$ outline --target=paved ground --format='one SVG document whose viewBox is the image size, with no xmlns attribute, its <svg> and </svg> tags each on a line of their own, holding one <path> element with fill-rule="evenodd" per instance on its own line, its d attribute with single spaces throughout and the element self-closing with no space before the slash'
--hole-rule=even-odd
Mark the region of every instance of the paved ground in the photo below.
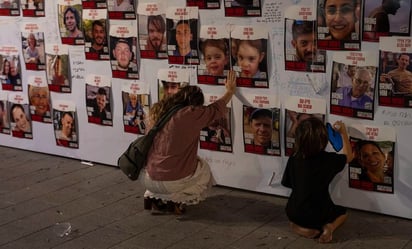
<svg viewBox="0 0 412 249">
<path fill-rule="evenodd" d="M 196 207 L 189 207 L 186 215 L 179 217 L 172 215 L 155 216 L 143 210 L 142 187 L 136 182 L 129 181 L 117 168 L 102 165 L 88 166 L 76 160 L 4 147 L 0 147 L 0 245 L 0 249 L 44 249 L 48 248 L 71 249 L 98 249 L 102 248 L 121 249 L 137 249 L 166 248 L 170 249 L 223 248 L 227 249 L 278 248 L 300 249 L 313 248 L 337 248 L 412 249 L 412 220 L 404 219 L 349 209 L 349 218 L 342 228 L 335 233 L 333 244 L 320 244 L 315 241 L 298 237 L 290 232 L 284 210 L 286 198 L 221 187 L 214 187 L 212 196 Z M 64 231 L 69 225 L 72 229 L 64 235 Z"/>
</svg>

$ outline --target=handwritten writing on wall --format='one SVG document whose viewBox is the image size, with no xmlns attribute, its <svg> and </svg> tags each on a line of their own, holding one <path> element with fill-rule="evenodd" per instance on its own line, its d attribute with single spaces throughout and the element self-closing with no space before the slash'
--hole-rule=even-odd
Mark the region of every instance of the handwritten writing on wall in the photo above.
<svg viewBox="0 0 412 249">
<path fill-rule="evenodd" d="M 267 1 L 262 8 L 263 14 L 262 12 L 262 17 L 257 19 L 256 21 L 259 23 L 280 23 L 282 20 L 282 2 L 269 2 Z"/>
<path fill-rule="evenodd" d="M 383 125 L 391 126 L 395 127 L 404 126 L 412 126 L 412 111 L 404 110 L 394 110 L 383 109 L 380 113 L 383 119 Z"/>
</svg>

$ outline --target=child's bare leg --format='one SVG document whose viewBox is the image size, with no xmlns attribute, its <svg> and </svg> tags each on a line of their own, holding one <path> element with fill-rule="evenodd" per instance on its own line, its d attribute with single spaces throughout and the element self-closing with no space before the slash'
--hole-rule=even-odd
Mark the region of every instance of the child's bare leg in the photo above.
<svg viewBox="0 0 412 249">
<path fill-rule="evenodd" d="M 327 243 L 333 240 L 333 232 L 340 226 L 344 223 L 347 218 L 347 214 L 345 214 L 338 217 L 331 223 L 325 224 L 323 227 L 323 231 L 319 238 L 319 242 L 322 243 Z"/>
<path fill-rule="evenodd" d="M 290 227 L 292 230 L 293 231 L 299 235 L 304 237 L 307 238 L 312 239 L 316 237 L 320 234 L 320 232 L 319 230 L 302 227 L 292 222 L 290 222 Z"/>
</svg>

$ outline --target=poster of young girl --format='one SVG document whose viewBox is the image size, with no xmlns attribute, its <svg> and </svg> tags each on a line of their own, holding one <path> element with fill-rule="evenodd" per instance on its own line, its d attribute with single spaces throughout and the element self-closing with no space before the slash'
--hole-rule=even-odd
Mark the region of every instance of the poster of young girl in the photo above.
<svg viewBox="0 0 412 249">
<path fill-rule="evenodd" d="M 373 120 L 374 118 L 374 95 L 376 87 L 377 63 L 377 54 L 371 51 L 347 52 L 334 52 L 333 57 L 333 64 L 331 78 L 331 86 L 330 113 L 338 115 Z M 345 68 L 347 70 L 341 70 Z"/>
<path fill-rule="evenodd" d="M 228 17 L 257 17 L 262 15 L 261 4 L 261 0 L 222 0 L 224 1 L 225 11 L 225 16 Z"/>
<path fill-rule="evenodd" d="M 79 148 L 78 130 L 78 126 L 76 114 L 76 107 L 74 102 L 62 100 L 53 100 L 53 124 L 56 142 L 57 146 L 61 146 L 64 147 L 77 149 Z"/>
<path fill-rule="evenodd" d="M 166 11 L 166 23 L 168 51 L 168 60 L 169 64 L 190 64 L 195 65 L 199 64 L 198 39 L 199 36 L 198 31 L 198 7 L 168 7 Z"/>
<path fill-rule="evenodd" d="M 150 101 L 149 88 L 148 84 L 138 81 L 131 81 L 127 82 L 122 82 L 122 92 L 123 114 L 123 118 L 124 132 L 143 135 L 146 131 L 146 124 L 149 112 Z"/>
<path fill-rule="evenodd" d="M 28 77 L 28 94 L 31 119 L 33 121 L 41 122 L 46 123 L 52 123 L 51 114 L 51 103 L 50 93 L 46 78 L 45 76 L 41 75 L 35 76 L 33 75 Z"/>
<path fill-rule="evenodd" d="M 83 31 L 85 35 L 85 48 L 84 46 L 85 56 L 86 60 L 110 60 L 107 33 L 107 11 L 104 9 L 84 9 L 83 12 Z"/>
<path fill-rule="evenodd" d="M 70 1 L 66 0 L 57 0 L 58 25 L 62 44 L 73 45 L 84 45 L 84 37 L 82 25 L 82 6 L 80 0 L 74 0 Z"/>
<path fill-rule="evenodd" d="M 220 9 L 220 0 L 186 0 L 186 6 L 196 6 L 200 9 Z"/>
<path fill-rule="evenodd" d="M 234 71 L 238 72 L 237 85 L 241 87 L 268 88 L 267 52 L 268 31 L 263 26 L 234 26 L 231 35 L 231 44 L 230 44 L 233 69 Z"/>
<path fill-rule="evenodd" d="M 71 88 L 71 81 L 69 61 L 69 54 L 68 45 L 56 44 L 52 44 L 46 43 L 46 69 L 47 79 L 50 91 L 56 92 L 67 93 L 71 93 L 72 89 Z"/>
<path fill-rule="evenodd" d="M 395 156 L 395 146 L 396 136 L 395 131 L 392 127 L 386 126 L 376 126 L 360 124 L 353 124 L 348 127 L 348 132 L 355 156 L 353 160 L 349 164 L 349 187 L 364 190 L 389 193 L 394 193 L 394 174 L 396 171 L 394 160 Z"/>
<path fill-rule="evenodd" d="M 230 67 L 229 32 L 222 26 L 202 25 L 200 31 L 200 63 L 197 70 L 198 74 L 197 80 L 199 84 L 219 85 L 224 85 L 227 72 Z"/>
<path fill-rule="evenodd" d="M 23 89 L 22 85 L 21 72 L 21 67 L 19 54 L 19 50 L 16 46 L 12 45 L 2 45 L 0 48 L 0 58 L 2 63 L 1 68 L 1 73 L 0 77 L 2 85 L 2 90 L 17 91 L 21 92 Z"/>
<path fill-rule="evenodd" d="M 9 107 L 8 96 L 7 92 L 2 92 L 1 90 L 0 95 L 0 133 L 5 134 L 10 134 L 10 124 L 8 114 Z"/>
<path fill-rule="evenodd" d="M 180 88 L 184 86 L 189 84 L 190 80 L 190 71 L 186 69 L 176 69 L 170 68 L 172 69 L 159 69 L 158 72 L 158 100 L 160 100 L 164 98 L 172 95 L 178 92 Z"/>
<path fill-rule="evenodd" d="M 107 126 L 113 126 L 112 103 L 111 87 L 111 83 L 110 78 L 103 75 L 88 74 L 85 78 L 86 90 L 86 106 L 88 121 L 90 123 L 102 125 Z"/>
<path fill-rule="evenodd" d="M 250 105 L 243 105 L 243 125 L 244 147 L 245 152 L 249 153 L 274 156 L 281 156 L 280 135 L 279 123 L 280 121 L 280 101 L 276 96 L 260 95 L 244 95 L 248 102 L 249 103 L 254 103 Z"/>
<path fill-rule="evenodd" d="M 316 17 L 315 12 L 312 6 L 293 5 L 285 10 L 285 42 L 284 40 L 285 48 L 285 70 L 311 72 L 325 72 L 326 64 L 326 51 L 317 49 Z"/>
<path fill-rule="evenodd" d="M 380 1 L 365 1 L 363 11 L 363 33 L 362 37 L 363 41 L 375 42 L 379 42 L 379 37 L 394 36 L 410 36 L 411 5 L 412 1 L 408 0 L 407 1 L 393 0 L 384 0 Z"/>
<path fill-rule="evenodd" d="M 32 124 L 31 119 L 29 113 L 29 108 L 27 96 L 17 92 L 10 92 L 8 96 L 9 106 L 9 111 L 8 109 L 10 123 L 11 131 L 13 137 L 20 138 L 33 139 L 32 128 Z"/>
<path fill-rule="evenodd" d="M 140 54 L 141 58 L 156 59 L 168 59 L 167 51 L 166 28 L 166 17 L 165 13 L 166 11 L 163 2 L 153 2 L 151 3 L 139 3 L 138 7 L 139 21 L 139 27 L 138 32 L 139 38 Z"/>
<path fill-rule="evenodd" d="M 123 24 L 125 25 L 110 25 L 110 45 L 111 55 L 110 60 L 113 78 L 132 79 L 139 79 L 139 73 L 138 62 L 140 62 L 137 57 L 137 28 L 133 25 Z"/>
<path fill-rule="evenodd" d="M 45 46 L 44 33 L 42 29 L 42 25 L 38 23 L 29 22 L 22 22 L 21 25 L 21 29 L 22 49 L 26 70 L 46 70 L 45 61 Z"/>
<path fill-rule="evenodd" d="M 230 103 L 228 103 L 227 107 L 227 111 L 226 116 L 215 120 L 208 126 L 204 128 L 200 131 L 200 149 L 205 149 L 215 151 L 228 152 L 232 152 L 233 148 L 232 146 L 231 125 L 231 112 Z M 205 105 L 209 105 L 216 101 L 219 97 L 218 95 L 210 94 L 205 94 Z"/>
<path fill-rule="evenodd" d="M 23 17 L 44 17 L 45 15 L 45 7 L 44 0 L 20 0 L 21 4 L 22 13 Z"/>
<path fill-rule="evenodd" d="M 292 96 L 288 96 L 284 104 L 285 112 L 285 118 L 284 131 L 285 137 L 284 142 L 285 152 L 285 156 L 291 156 L 293 153 L 295 141 L 295 132 L 298 125 L 304 120 L 310 117 L 316 117 L 321 120 L 325 122 L 326 108 L 326 101 L 323 99 L 308 98 L 302 97 Z"/>
<path fill-rule="evenodd" d="M 408 37 L 380 37 L 379 52 L 380 56 L 379 63 L 379 76 L 378 93 L 379 105 L 384 106 L 407 108 L 412 108 L 412 65 L 409 64 L 412 57 L 412 50 L 411 46 L 412 42 L 412 38 Z"/>
<path fill-rule="evenodd" d="M 317 43 L 318 49 L 335 50 L 361 50 L 361 35 L 360 30 L 361 10 L 364 0 L 333 1 L 323 0 L 318 0 L 317 18 Z"/>
</svg>

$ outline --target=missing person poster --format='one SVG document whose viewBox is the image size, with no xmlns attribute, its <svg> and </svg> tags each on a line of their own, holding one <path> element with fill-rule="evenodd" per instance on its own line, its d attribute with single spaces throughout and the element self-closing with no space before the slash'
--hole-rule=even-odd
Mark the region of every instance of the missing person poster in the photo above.
<svg viewBox="0 0 412 249">
<path fill-rule="evenodd" d="M 74 102 L 62 100 L 53 100 L 52 106 L 53 108 L 53 124 L 55 137 L 57 146 L 79 149 L 78 129 L 78 123 L 76 115 L 76 107 Z"/>
<path fill-rule="evenodd" d="M 68 45 L 56 44 L 52 44 L 46 43 L 46 70 L 47 80 L 49 87 L 50 91 L 55 92 L 67 93 L 71 93 L 71 79 L 69 59 L 69 49 Z"/>
<path fill-rule="evenodd" d="M 0 3 L 0 16 L 20 16 L 20 0 L 2 0 Z"/>
<path fill-rule="evenodd" d="M 196 6 L 200 9 L 220 9 L 220 0 L 186 0 L 186 6 Z"/>
<path fill-rule="evenodd" d="M 233 70 L 237 72 L 237 86 L 243 87 L 262 88 L 269 88 L 268 79 L 267 56 L 268 30 L 261 26 L 234 26 L 231 35 L 230 47 L 232 59 Z M 253 60 L 248 60 L 251 56 Z"/>
<path fill-rule="evenodd" d="M 51 112 L 51 102 L 50 93 L 46 77 L 41 75 L 35 76 L 33 75 L 28 77 L 28 90 L 29 108 L 32 121 L 47 123 L 52 123 Z"/>
<path fill-rule="evenodd" d="M 379 37 L 394 36 L 410 36 L 411 5 L 412 1 L 408 0 L 403 1 L 397 0 L 385 0 L 381 1 L 365 1 L 363 11 L 363 33 L 362 37 L 363 41 L 374 42 L 379 42 Z"/>
<path fill-rule="evenodd" d="M 82 8 L 85 9 L 107 9 L 107 4 L 106 0 L 82 0 Z"/>
<path fill-rule="evenodd" d="M 198 30 L 198 26 L 199 18 L 198 13 L 199 11 L 197 7 L 168 7 L 166 11 L 166 23 L 168 51 L 168 60 L 169 64 L 184 64 L 199 65 L 198 37 L 199 37 Z"/>
<path fill-rule="evenodd" d="M 396 136 L 395 131 L 392 127 L 384 126 L 375 126 L 359 124 L 353 124 L 348 127 L 348 133 L 355 156 L 353 160 L 349 164 L 349 187 L 364 190 L 388 193 L 394 193 L 394 174 L 396 171 L 394 160 L 395 156 L 395 146 Z"/>
<path fill-rule="evenodd" d="M 262 15 L 261 0 L 223 0 L 224 4 L 225 16 L 228 17 L 258 17 Z"/>
<path fill-rule="evenodd" d="M 160 2 L 144 3 L 139 3 L 138 7 L 139 21 L 139 27 L 138 32 L 139 38 L 140 54 L 141 58 L 154 59 L 168 59 L 167 50 L 166 27 L 166 11 L 163 3 L 159 1 Z"/>
<path fill-rule="evenodd" d="M 44 17 L 45 15 L 45 5 L 44 0 L 20 0 L 21 4 L 22 14 L 23 17 Z"/>
<path fill-rule="evenodd" d="M 83 31 L 85 35 L 85 44 L 84 48 L 86 60 L 109 60 L 110 58 L 107 34 L 108 25 L 107 22 L 107 11 L 104 9 L 84 9 L 83 12 Z"/>
<path fill-rule="evenodd" d="M 285 10 L 285 39 L 284 43 L 285 47 L 285 70 L 311 72 L 325 72 L 326 68 L 326 50 L 317 50 L 316 13 L 312 6 L 307 6 L 293 5 Z"/>
<path fill-rule="evenodd" d="M 123 118 L 124 132 L 136 134 L 144 135 L 146 131 L 147 122 L 148 118 L 150 102 L 150 96 L 149 87 L 146 83 L 138 81 L 130 81 L 128 82 L 123 82 L 122 87 Z"/>
<path fill-rule="evenodd" d="M 45 59 L 45 44 L 44 33 L 42 28 L 43 26 L 39 23 L 29 22 L 23 22 L 20 26 L 21 30 L 22 50 L 26 70 L 46 70 Z"/>
<path fill-rule="evenodd" d="M 364 0 L 338 1 L 334 1 L 318 0 L 317 19 L 317 31 L 318 39 L 317 41 L 318 49 L 335 50 L 361 50 L 360 17 L 360 9 L 362 8 Z"/>
<path fill-rule="evenodd" d="M 229 33 L 224 26 L 206 25 L 202 25 L 200 32 L 200 63 L 197 69 L 197 78 L 199 84 L 218 85 L 224 85 L 225 83 L 227 72 L 229 71 L 231 62 L 229 40 Z"/>
<path fill-rule="evenodd" d="M 136 14 L 135 7 L 137 3 L 136 2 L 138 1 L 132 0 L 107 0 L 107 7 L 109 19 L 116 20 L 116 19 L 121 20 L 131 20 L 136 19 Z"/>
<path fill-rule="evenodd" d="M 82 24 L 82 6 L 80 0 L 67 1 L 63 0 L 58 0 L 57 3 L 58 25 L 62 44 L 73 45 L 84 45 L 84 36 Z"/>
<path fill-rule="evenodd" d="M 331 86 L 330 113 L 338 115 L 372 120 L 374 119 L 374 100 L 376 85 L 377 66 L 376 63 L 377 60 L 375 52 L 370 51 L 354 52 L 347 51 L 345 52 L 334 52 L 333 57 L 333 62 L 331 78 Z"/>
<path fill-rule="evenodd" d="M 190 77 L 190 71 L 186 69 L 175 69 L 171 68 L 169 69 L 159 69 L 158 72 L 158 100 L 160 100 L 164 98 L 172 95 L 178 92 L 182 86 L 183 87 L 189 85 Z"/>
<path fill-rule="evenodd" d="M 8 109 L 10 123 L 11 131 L 12 136 L 18 138 L 33 139 L 32 125 L 31 119 L 29 113 L 29 106 L 27 96 L 21 93 L 17 92 L 10 92 L 8 96 L 9 106 L 9 111 Z"/>
<path fill-rule="evenodd" d="M 277 156 L 281 156 L 280 135 L 280 104 L 279 100 L 276 96 L 260 95 L 247 95 L 246 97 L 250 105 L 243 105 L 243 128 L 244 148 L 245 152 L 250 153 L 264 155 Z"/>
<path fill-rule="evenodd" d="M 2 86 L 2 90 L 15 91 L 21 92 L 23 89 L 21 75 L 21 66 L 19 54 L 19 48 L 13 45 L 0 45 L 0 49 L 1 73 L 0 78 Z"/>
<path fill-rule="evenodd" d="M 288 96 L 284 105 L 285 111 L 285 118 L 284 131 L 285 137 L 284 142 L 285 152 L 285 156 L 290 156 L 293 154 L 295 141 L 295 133 L 296 129 L 301 122 L 311 117 L 316 117 L 324 122 L 326 113 L 326 101 L 323 99 L 308 98 L 304 97 L 292 96 Z"/>
<path fill-rule="evenodd" d="M 9 109 L 8 94 L 9 93 L 0 91 L 0 133 L 9 135 L 11 133 L 10 130 L 9 114 L 8 116 Z"/>
<path fill-rule="evenodd" d="M 395 36 L 396 37 L 381 37 L 379 45 L 379 83 L 378 85 L 379 89 L 378 93 L 379 105 L 384 106 L 406 108 L 412 108 L 412 67 L 410 63 L 412 56 L 412 38 Z"/>
<path fill-rule="evenodd" d="M 227 152 L 231 152 L 233 151 L 231 127 L 231 108 L 230 106 L 231 102 L 229 102 L 227 106 L 227 111 L 225 116 L 215 120 L 206 127 L 203 128 L 200 132 L 200 149 L 204 149 L 214 151 Z M 205 94 L 205 105 L 211 104 L 220 98 L 220 96 L 213 94 Z"/>
<path fill-rule="evenodd" d="M 112 104 L 111 83 L 110 78 L 103 75 L 88 74 L 85 79 L 86 106 L 88 121 L 90 123 L 102 125 L 107 126 L 113 126 Z"/>
</svg>

